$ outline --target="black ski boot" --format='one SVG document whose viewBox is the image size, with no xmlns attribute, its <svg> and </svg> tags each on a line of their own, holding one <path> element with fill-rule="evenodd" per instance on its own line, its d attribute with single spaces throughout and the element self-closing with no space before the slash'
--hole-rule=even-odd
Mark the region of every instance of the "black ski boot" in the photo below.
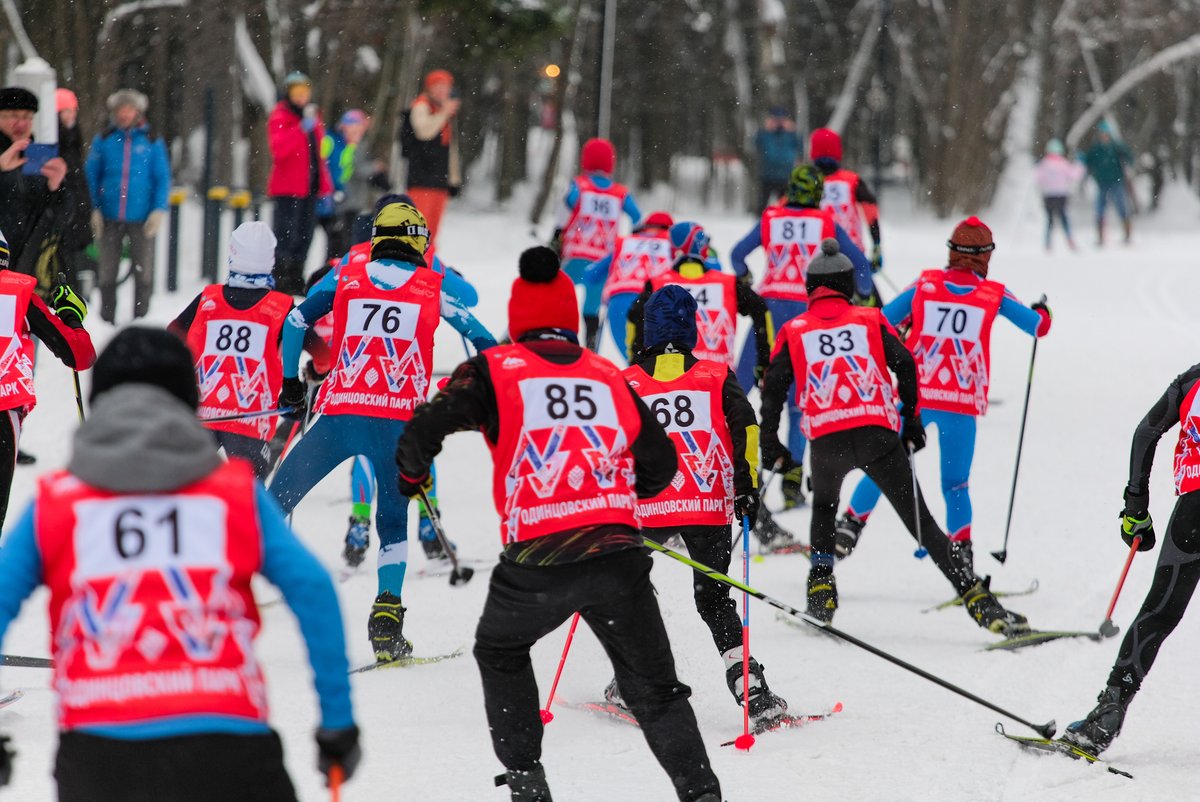
<svg viewBox="0 0 1200 802">
<path fill-rule="evenodd" d="M 813 567 L 808 575 L 807 606 L 807 615 L 825 623 L 831 622 L 838 605 L 836 582 L 831 570 L 827 568 Z"/>
<path fill-rule="evenodd" d="M 774 519 L 771 513 L 764 506 L 760 506 L 757 521 L 753 532 L 764 549 L 769 551 L 793 543 L 795 539 L 793 534 L 780 526 Z"/>
<path fill-rule="evenodd" d="M 771 692 L 766 683 L 762 667 L 752 656 L 749 662 L 749 714 L 755 724 L 779 718 L 787 712 L 787 704 L 785 700 Z M 727 669 L 727 683 L 739 707 L 743 704 L 743 668 L 740 661 Z"/>
<path fill-rule="evenodd" d="M 370 518 L 351 516 L 349 520 L 349 527 L 345 537 L 345 543 L 343 553 L 343 557 L 350 568 L 355 568 L 363 563 L 369 544 Z"/>
<path fill-rule="evenodd" d="M 368 634 L 378 662 L 389 662 L 412 654 L 413 644 L 402 636 L 405 611 L 400 598 L 386 591 L 377 596 L 372 608 L 368 626 Z"/>
<path fill-rule="evenodd" d="M 865 525 L 865 520 L 858 517 L 848 510 L 842 517 L 837 520 L 835 527 L 835 552 L 839 560 L 849 556 L 855 549 Z"/>
<path fill-rule="evenodd" d="M 604 697 L 607 702 L 623 709 L 629 710 L 621 694 L 615 676 L 606 687 L 604 693 Z"/>
<path fill-rule="evenodd" d="M 982 580 L 975 583 L 962 597 L 965 608 L 979 626 L 1004 637 L 1010 637 L 1031 631 L 1027 621 L 1023 615 L 1005 609 L 990 591 L 986 582 Z"/>
<path fill-rule="evenodd" d="M 1084 720 L 1071 723 L 1062 736 L 1062 740 L 1093 755 L 1098 755 L 1110 746 L 1111 742 L 1119 735 L 1127 709 L 1129 699 L 1122 700 L 1121 688 L 1114 686 L 1108 686 L 1099 694 L 1097 706 L 1088 714 Z"/>
<path fill-rule="evenodd" d="M 783 510 L 789 510 L 805 506 L 807 502 L 803 491 L 803 466 L 796 465 L 785 473 L 782 478 L 781 487 L 783 498 Z"/>
<path fill-rule="evenodd" d="M 553 802 L 543 767 L 540 763 L 527 770 L 509 770 L 504 774 L 505 782 L 510 790 L 512 802 Z"/>
</svg>

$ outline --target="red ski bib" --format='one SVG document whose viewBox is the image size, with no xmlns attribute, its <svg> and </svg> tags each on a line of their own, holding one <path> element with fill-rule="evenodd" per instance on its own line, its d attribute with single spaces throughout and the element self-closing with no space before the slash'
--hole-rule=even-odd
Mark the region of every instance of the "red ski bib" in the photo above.
<svg viewBox="0 0 1200 802">
<path fill-rule="evenodd" d="M 633 235 L 617 239 L 603 295 L 605 301 L 613 295 L 627 293 L 637 294 L 643 290 L 646 282 L 669 270 L 672 264 L 671 243 L 664 231 L 661 235 Z"/>
<path fill-rule="evenodd" d="M 835 223 L 840 226 L 859 249 L 865 252 L 862 229 L 863 225 L 862 217 L 857 199 L 857 194 L 860 177 L 852 171 L 842 168 L 825 177 L 823 195 L 820 206 L 821 210 L 831 212 Z"/>
<path fill-rule="evenodd" d="M 31 410 L 36 402 L 33 374 L 35 349 L 26 318 L 28 308 L 37 283 L 34 277 L 3 270 L 0 274 L 0 410 L 9 410 L 25 407 Z"/>
<path fill-rule="evenodd" d="M 669 270 L 653 279 L 650 284 L 655 291 L 670 284 L 678 285 L 686 290 L 695 298 L 697 305 L 697 342 L 693 352 L 697 358 L 710 360 L 731 366 L 735 364 L 735 343 L 737 312 L 736 279 L 733 275 L 713 270 L 706 270 L 701 277 L 686 278 L 674 270 Z"/>
<path fill-rule="evenodd" d="M 370 280 L 367 263 L 345 265 L 338 279 L 334 303 L 334 335 L 333 346 L 336 362 L 320 390 L 314 410 L 322 414 L 347 414 L 409 421 L 416 406 L 425 401 L 432 371 L 434 334 L 440 319 L 441 276 L 428 268 L 417 268 L 403 286 L 393 290 L 380 289 Z"/>
<path fill-rule="evenodd" d="M 618 224 L 628 190 L 616 182 L 604 189 L 597 187 L 588 175 L 575 177 L 575 184 L 578 190 L 578 200 L 561 234 L 561 256 L 563 264 L 575 260 L 594 262 L 612 252 L 617 236 Z"/>
<path fill-rule="evenodd" d="M 121 495 L 91 487 L 63 470 L 39 480 L 35 534 L 49 591 L 55 688 L 58 694 L 61 730 L 156 721 L 184 715 L 211 715 L 267 722 L 267 691 L 251 646 L 260 624 L 249 581 L 262 564 L 262 542 L 254 500 L 254 478 L 248 465 L 235 459 L 187 488 L 165 494 Z"/>
<path fill-rule="evenodd" d="M 946 270 L 932 270 L 923 272 L 917 281 L 912 303 L 913 322 L 906 345 L 913 352 L 918 371 L 920 404 L 921 408 L 970 415 L 984 415 L 987 409 L 990 368 L 990 331 L 1004 297 L 1004 285 L 984 280 L 971 292 L 961 295 L 946 289 Z"/>
<path fill-rule="evenodd" d="M 815 209 L 779 206 L 769 208 L 763 213 L 760 234 L 762 246 L 767 256 L 767 268 L 757 290 L 762 297 L 806 302 L 808 297 L 805 285 L 807 266 L 815 254 L 819 252 L 821 240 L 836 236 L 835 224 L 830 213 Z"/>
<path fill-rule="evenodd" d="M 573 365 L 552 364 L 522 345 L 493 347 L 485 352 L 496 397 L 500 423 L 497 443 L 490 445 L 494 462 L 493 485 L 494 503 L 501 517 L 501 535 L 505 545 L 563 531 L 603 524 L 619 524 L 637 528 L 633 459 L 629 448 L 640 432 L 640 417 L 628 387 L 615 366 L 585 349 Z"/>
<path fill-rule="evenodd" d="M 1191 388 L 1184 398 L 1180 408 L 1180 432 L 1174 455 L 1174 474 L 1176 494 L 1180 495 L 1200 489 L 1200 395 L 1200 381 Z"/>
<path fill-rule="evenodd" d="M 724 364 L 701 360 L 678 378 L 669 382 L 657 381 L 636 365 L 626 369 L 622 375 L 644 401 L 671 438 L 679 455 L 678 469 L 670 485 L 655 497 L 639 501 L 638 512 L 642 527 L 720 526 L 728 523 L 732 518 L 734 493 L 732 453 L 733 445 L 723 407 L 722 390 L 729 369 Z"/>
<path fill-rule="evenodd" d="M 880 328 L 884 321 L 878 309 L 849 306 L 842 315 L 831 320 L 822 320 L 808 311 L 790 321 L 781 329 L 780 339 L 786 339 L 794 371 L 804 434 L 809 439 L 844 430 L 866 426 L 879 426 L 899 431 L 900 418 L 896 406 L 891 374 L 887 368 Z"/>
<path fill-rule="evenodd" d="M 202 419 L 269 410 L 274 407 L 282 385 L 280 338 L 284 322 L 292 306 L 292 297 L 278 292 L 269 292 L 253 307 L 247 310 L 234 309 L 225 299 L 222 285 L 210 285 L 203 290 L 196 314 L 186 339 L 195 361 L 195 369 L 200 391 L 200 404 L 196 414 Z M 206 424 L 210 429 L 238 434 L 262 440 L 269 440 L 276 430 L 277 418 L 261 417 L 256 419 Z"/>
</svg>

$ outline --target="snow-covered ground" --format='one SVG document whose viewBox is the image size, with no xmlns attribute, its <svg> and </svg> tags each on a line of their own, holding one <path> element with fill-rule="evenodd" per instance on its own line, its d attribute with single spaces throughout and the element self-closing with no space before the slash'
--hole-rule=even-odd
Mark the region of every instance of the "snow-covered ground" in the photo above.
<svg viewBox="0 0 1200 802">
<path fill-rule="evenodd" d="M 993 343 L 993 408 L 980 426 L 973 481 L 977 567 L 1001 590 L 1040 580 L 1041 591 L 1013 605 L 1040 628 L 1091 628 L 1099 625 L 1126 551 L 1116 532 L 1132 429 L 1169 380 L 1200 356 L 1191 302 L 1200 290 L 1194 215 L 1140 225 L 1134 246 L 1095 250 L 1090 229 L 1079 233 L 1080 252 L 1043 251 L 1037 205 L 1031 195 L 1020 214 L 994 215 L 998 242 L 991 273 L 1028 302 L 1045 292 L 1055 314 L 1054 329 L 1039 351 L 1008 564 L 1001 566 L 987 554 L 1001 542 L 1030 350 L 1029 338 L 998 320 Z M 766 667 L 769 681 L 795 711 L 820 711 L 840 700 L 845 710 L 832 720 L 763 737 L 749 754 L 717 746 L 740 732 L 741 714 L 729 696 L 720 659 L 692 606 L 690 572 L 661 558 L 653 573 L 681 675 L 694 689 L 693 702 L 727 800 L 928 800 L 1195 799 L 1195 700 L 1200 692 L 1200 628 L 1187 619 L 1167 645 L 1108 758 L 1137 777 L 1131 781 L 1085 764 L 1022 752 L 991 731 L 999 716 L 852 647 L 778 623 L 771 608 L 752 601 L 752 652 Z M 841 604 L 835 625 L 1037 722 L 1057 718 L 1060 727 L 1089 710 L 1117 651 L 1117 642 L 1060 642 L 1013 654 L 980 652 L 992 639 L 959 610 L 921 614 L 953 593 L 931 563 L 913 559 L 913 543 L 885 504 L 867 529 L 861 549 L 838 569 Z M 506 800 L 491 780 L 501 769 L 490 748 L 477 673 L 469 655 L 440 665 L 356 675 L 353 693 L 366 756 L 343 799 Z M 557 800 L 673 799 L 670 786 L 635 728 L 561 708 L 546 732 L 544 762 Z M 291 772 L 303 800 L 328 799 L 314 766 L 315 703 L 299 633 L 285 608 L 264 610 L 259 650 L 270 682 L 274 723 L 283 736 Z M 500 331 L 517 254 L 533 242 L 520 215 L 452 209 L 438 250 L 479 286 L 484 324 Z M 498 553 L 497 522 L 488 494 L 490 463 L 479 435 L 452 436 L 439 463 L 444 520 L 463 555 L 484 558 Z M 0 713 L 0 732 L 12 733 L 19 755 L 14 784 L 1 797 L 28 802 L 55 798 L 50 774 L 55 738 L 47 671 L 3 669 L 0 684 L 25 689 L 26 699 Z M 486 571 L 469 584 L 452 589 L 444 579 L 409 577 L 407 633 L 422 654 L 469 646 L 486 591 Z M 23 446 L 40 458 L 36 469 L 20 468 L 12 495 L 13 515 L 27 501 L 37 473 L 64 463 L 75 416 L 69 371 L 45 357 L 38 372 L 40 404 L 28 421 Z M 922 269 L 942 265 L 952 222 L 894 215 L 884 222 L 888 277 L 901 286 Z M 297 531 L 330 568 L 337 568 L 348 511 L 348 467 L 331 475 L 297 510 Z M 561 697 L 577 702 L 599 698 L 611 672 L 594 637 L 581 630 L 562 676 Z M 365 619 L 376 588 L 369 570 L 339 586 L 353 664 L 370 661 Z M 751 583 L 802 608 L 806 567 L 802 557 L 788 556 L 752 563 Z M 45 595 L 38 592 L 3 643 L 7 653 L 45 655 L 47 650 Z M 1126 627 L 1149 583 L 1156 553 L 1136 559 L 1114 620 Z M 1160 448 L 1151 501 L 1162 531 L 1170 513 L 1172 432 Z M 748 216 L 702 215 L 723 254 L 754 223 Z M 565 627 L 536 646 L 532 656 L 545 697 L 563 644 Z M 942 516 L 934 437 L 918 459 L 920 476 L 936 514 Z M 166 323 L 199 286 L 189 280 L 176 296 L 157 295 L 151 319 Z M 455 332 L 440 333 L 437 365 L 448 370 L 463 354 Z M 808 512 L 781 514 L 781 522 L 807 538 Z M 88 324 L 101 345 L 113 332 L 95 317 Z M 414 572 L 424 560 L 414 548 Z"/>
</svg>

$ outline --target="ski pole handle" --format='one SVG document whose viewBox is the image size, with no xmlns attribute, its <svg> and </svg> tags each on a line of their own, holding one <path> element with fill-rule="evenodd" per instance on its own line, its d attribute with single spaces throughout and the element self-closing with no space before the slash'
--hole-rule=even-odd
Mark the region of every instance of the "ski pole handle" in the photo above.
<svg viewBox="0 0 1200 802">
<path fill-rule="evenodd" d="M 1142 539 L 1139 535 L 1134 537 L 1122 571 L 1115 589 L 1108 606 L 1105 619 L 1110 621 L 1133 560 L 1139 548 Z"/>
</svg>

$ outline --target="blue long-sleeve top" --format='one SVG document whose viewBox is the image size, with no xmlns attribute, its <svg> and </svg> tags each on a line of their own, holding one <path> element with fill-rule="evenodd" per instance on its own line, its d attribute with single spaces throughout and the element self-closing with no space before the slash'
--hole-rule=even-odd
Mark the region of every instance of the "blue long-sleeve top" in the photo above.
<svg viewBox="0 0 1200 802">
<path fill-rule="evenodd" d="M 865 297 L 871 295 L 874 286 L 870 261 L 854 243 L 840 225 L 835 225 L 836 238 L 841 252 L 847 256 L 853 264 L 856 289 L 858 294 Z M 761 223 L 754 226 L 733 248 L 730 255 L 733 270 L 739 277 L 747 274 L 749 269 L 745 261 L 749 254 L 762 245 L 761 232 Z"/>
<path fill-rule="evenodd" d="M 276 501 L 256 481 L 255 504 L 262 541 L 262 576 L 278 587 L 297 618 L 307 648 L 320 707 L 322 728 L 344 728 L 354 725 L 343 626 L 336 592 L 328 572 L 292 533 Z M 41 583 L 44 572 L 35 534 L 36 501 L 30 503 L 4 540 L 0 553 L 0 643 L 22 604 Z M 269 731 L 265 724 L 226 716 L 199 715 L 175 717 L 149 722 L 82 728 L 86 732 L 105 737 L 137 740 L 209 733 L 255 734 Z"/>
<path fill-rule="evenodd" d="M 442 292 L 455 297 L 467 308 L 474 308 L 479 302 L 478 292 L 465 278 L 461 273 L 445 263 L 435 254 L 428 265 L 433 271 L 443 276 Z M 334 269 L 328 272 L 308 293 L 323 287 L 332 291 L 336 286 L 336 276 L 350 260 L 352 254 L 348 252 Z"/>
<path fill-rule="evenodd" d="M 610 253 L 590 264 L 585 270 L 583 276 L 584 283 L 591 284 L 603 284 L 606 280 L 611 268 L 614 254 Z"/>
<path fill-rule="evenodd" d="M 1035 310 L 1024 305 L 1006 288 L 998 311 L 999 315 L 1009 320 L 1023 331 L 1032 336 L 1040 336 L 1046 331 L 1039 332 L 1043 324 L 1043 317 Z M 912 303 L 916 287 L 915 282 L 882 308 L 884 315 L 893 327 L 912 315 Z M 946 288 L 955 295 L 965 295 L 973 291 L 981 281 L 977 274 L 966 270 L 953 270 L 945 283 Z"/>
<path fill-rule="evenodd" d="M 623 203 L 622 210 L 636 226 L 641 217 L 641 213 L 631 192 L 625 195 Z M 573 180 L 564 199 L 565 208 L 570 212 L 578 206 L 580 192 L 577 184 Z M 615 183 L 613 179 L 605 174 L 592 172 L 587 174 L 589 179 L 600 189 L 607 189 Z"/>
<path fill-rule="evenodd" d="M 336 285 L 341 276 L 332 272 L 316 285 L 306 299 L 289 314 L 283 329 L 282 358 L 283 378 L 296 378 L 306 329 L 333 310 Z M 457 297 L 443 291 L 440 302 L 442 318 L 470 341 L 478 352 L 496 345 L 496 340 Z M 384 259 L 375 263 L 392 269 L 383 272 L 399 280 L 395 284 L 373 274 L 372 279 L 381 289 L 392 290 L 401 287 L 413 276 L 416 269 L 414 265 L 396 260 Z"/>
</svg>

